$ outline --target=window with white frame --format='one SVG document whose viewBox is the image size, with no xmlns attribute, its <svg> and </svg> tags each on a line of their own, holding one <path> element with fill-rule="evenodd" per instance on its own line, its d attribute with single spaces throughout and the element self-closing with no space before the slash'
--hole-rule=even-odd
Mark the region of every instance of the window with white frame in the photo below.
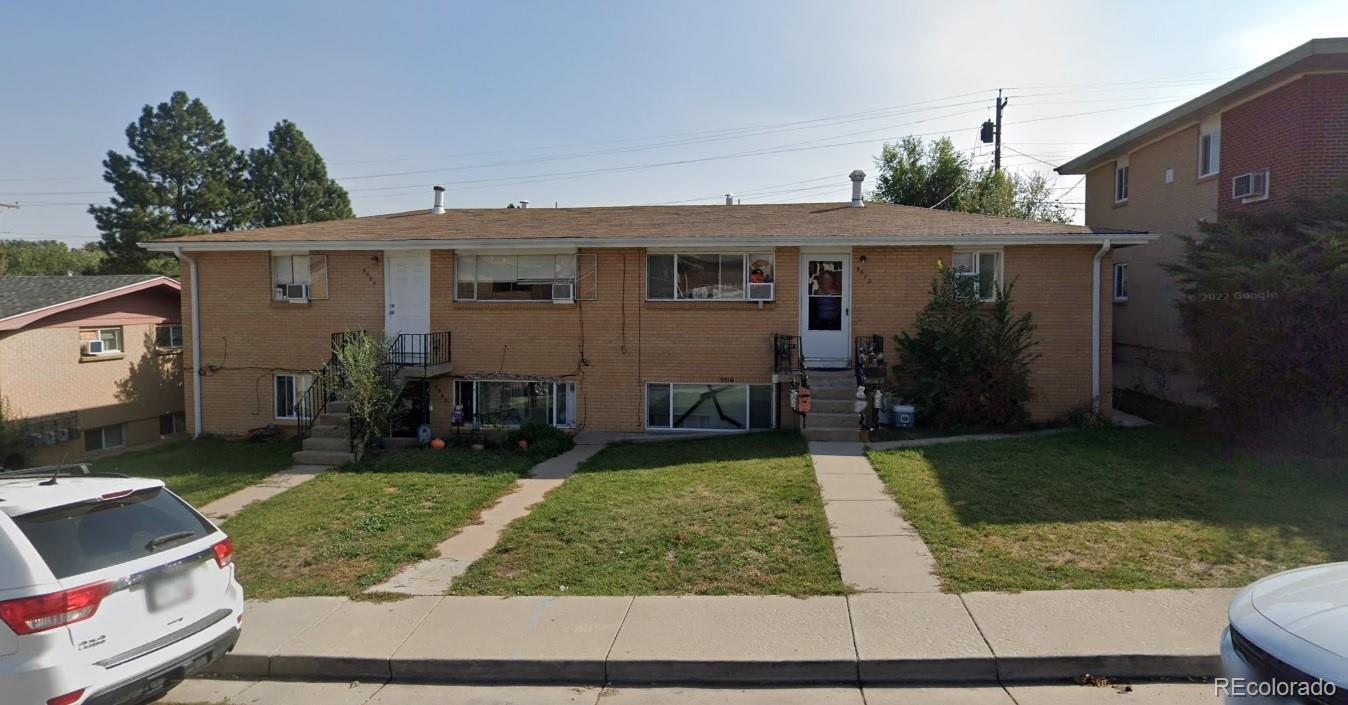
<svg viewBox="0 0 1348 705">
<path fill-rule="evenodd" d="M 484 426 L 516 427 L 531 424 L 544 424 L 560 427 L 574 427 L 576 423 L 576 385 L 571 382 L 512 380 L 455 380 L 455 404 L 462 405 L 465 422 L 475 421 Z"/>
<path fill-rule="evenodd" d="M 90 452 L 126 446 L 126 431 L 125 424 L 115 424 L 107 426 L 84 430 L 85 450 Z"/>
<path fill-rule="evenodd" d="M 558 301 L 589 300 L 595 298 L 595 256 L 591 254 L 563 254 L 487 255 L 457 254 L 455 258 L 455 299 L 462 301 Z"/>
<path fill-rule="evenodd" d="M 646 388 L 646 428 L 657 430 L 726 430 L 769 429 L 773 427 L 774 401 L 772 384 L 699 383 L 647 383 Z"/>
<path fill-rule="evenodd" d="M 1124 157 L 1119 159 L 1116 163 L 1114 187 L 1114 199 L 1115 203 L 1123 203 L 1128 200 L 1129 190 L 1129 163 L 1128 158 Z"/>
<path fill-rule="evenodd" d="M 82 356 L 120 355 L 123 351 L 123 329 L 119 327 L 97 328 L 83 329 L 79 331 L 80 350 Z"/>
<path fill-rule="evenodd" d="M 1199 137 L 1198 174 L 1200 178 L 1209 176 L 1218 173 L 1220 165 L 1220 127 L 1209 127 L 1202 130 Z"/>
<path fill-rule="evenodd" d="M 172 323 L 155 325 L 155 348 L 162 350 L 177 350 L 183 347 L 182 324 Z"/>
<path fill-rule="evenodd" d="M 775 298 L 775 256 L 770 253 L 699 253 L 653 254 L 647 255 L 647 300 L 767 301 Z"/>
<path fill-rule="evenodd" d="M 298 254 L 280 254 L 274 253 L 271 258 L 272 266 L 272 301 L 306 302 L 310 300 L 328 299 L 328 264 L 326 255 Z"/>
<path fill-rule="evenodd" d="M 280 419 L 293 419 L 297 417 L 297 411 L 302 408 L 303 395 L 309 388 L 313 380 L 312 375 L 301 373 L 279 373 L 274 376 L 274 417 Z"/>
<path fill-rule="evenodd" d="M 1114 301 L 1122 302 L 1128 300 L 1128 263 L 1115 263 L 1113 266 L 1113 297 Z"/>
<path fill-rule="evenodd" d="M 1001 281 L 1002 255 L 1000 251 L 961 251 L 954 252 L 952 263 L 960 295 L 987 301 L 995 300 Z"/>
</svg>

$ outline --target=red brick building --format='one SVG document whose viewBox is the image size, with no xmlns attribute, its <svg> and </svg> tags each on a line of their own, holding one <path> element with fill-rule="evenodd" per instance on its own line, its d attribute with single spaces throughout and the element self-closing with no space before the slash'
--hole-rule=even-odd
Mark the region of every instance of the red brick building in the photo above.
<svg viewBox="0 0 1348 705">
<path fill-rule="evenodd" d="M 1200 236 L 1200 224 L 1234 214 L 1290 206 L 1297 200 L 1322 197 L 1348 176 L 1348 38 L 1315 39 L 1109 141 L 1058 168 L 1061 174 L 1086 174 L 1086 222 L 1089 227 L 1145 230 L 1161 235 L 1155 243 L 1119 252 L 1113 263 L 1114 384 L 1185 403 L 1207 404 L 1188 366 L 1189 345 L 1174 305 L 1179 289 L 1161 266 L 1182 256 L 1182 236 Z"/>
</svg>

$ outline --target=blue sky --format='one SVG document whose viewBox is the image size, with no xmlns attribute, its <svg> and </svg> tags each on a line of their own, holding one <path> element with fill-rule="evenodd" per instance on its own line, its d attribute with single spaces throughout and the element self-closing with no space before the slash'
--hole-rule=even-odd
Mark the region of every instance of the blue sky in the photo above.
<svg viewBox="0 0 1348 705">
<path fill-rule="evenodd" d="M 20 203 L 19 210 L 0 209 L 0 238 L 56 238 L 80 245 L 97 235 L 83 204 L 107 200 L 100 162 L 108 149 L 125 150 L 124 129 L 146 103 L 159 103 L 179 88 L 205 101 L 238 147 L 259 147 L 276 120 L 291 119 L 314 141 L 362 215 L 429 207 L 432 184 L 444 183 L 450 206 L 497 207 L 526 198 L 536 207 L 718 201 L 729 190 L 749 202 L 845 200 L 854 168 L 870 171 L 881 141 L 912 133 L 949 135 L 981 163 L 991 152 L 977 143 L 977 125 L 989 115 L 996 87 L 1007 87 L 1006 144 L 1005 163 L 1014 170 L 1043 170 L 1315 36 L 1348 36 L 1348 15 L 1340 2 L 1223 2 L 678 2 L 452 2 L 6 3 L 1 9 L 0 202 Z M 1082 199 L 1074 177 L 1057 182 L 1070 208 Z"/>
</svg>

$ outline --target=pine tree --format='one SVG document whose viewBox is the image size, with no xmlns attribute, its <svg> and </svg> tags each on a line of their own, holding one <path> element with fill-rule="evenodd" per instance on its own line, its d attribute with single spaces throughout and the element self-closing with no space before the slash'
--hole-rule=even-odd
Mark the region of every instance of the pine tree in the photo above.
<svg viewBox="0 0 1348 705">
<path fill-rule="evenodd" d="M 312 144 L 294 123 L 283 119 L 270 131 L 267 148 L 250 150 L 248 157 L 248 186 L 255 205 L 250 223 L 253 227 L 267 227 L 348 218 L 354 216 L 347 192 L 328 176 L 325 163 Z"/>
<path fill-rule="evenodd" d="M 177 272 L 177 262 L 171 256 L 152 254 L 139 247 L 138 243 L 176 235 L 225 230 L 246 223 L 250 208 L 248 194 L 244 187 L 244 163 L 242 155 L 227 140 L 223 121 L 215 120 L 200 99 L 191 99 L 184 91 L 176 91 L 168 101 L 155 107 L 145 105 L 139 118 L 125 129 L 131 154 L 109 151 L 104 163 L 104 180 L 111 184 L 115 194 L 108 205 L 88 208 L 102 234 L 101 247 L 108 255 L 103 272 Z"/>
</svg>

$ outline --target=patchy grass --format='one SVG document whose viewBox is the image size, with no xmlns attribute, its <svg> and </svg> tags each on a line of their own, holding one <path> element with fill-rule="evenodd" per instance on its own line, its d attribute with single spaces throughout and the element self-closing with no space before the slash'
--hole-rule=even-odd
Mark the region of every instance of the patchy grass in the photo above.
<svg viewBox="0 0 1348 705">
<path fill-rule="evenodd" d="M 1156 428 L 1091 430 L 1044 437 L 872 452 L 871 461 L 933 552 L 944 587 L 950 591 L 1104 588 L 1180 588 L 1240 586 L 1269 573 L 1300 565 L 1348 559 L 1348 514 L 1343 513 L 1348 477 L 1315 469 L 1307 462 L 1268 462 L 1245 456 L 1223 458 L 1218 444 L 1210 438 Z"/>
<path fill-rule="evenodd" d="M 835 594 L 844 592 L 805 442 L 796 434 L 770 433 L 709 439 L 611 446 L 594 457 L 526 517 L 512 524 L 496 547 L 453 584 L 452 594 L 498 595 L 539 594 L 615 595 L 636 594 Z"/>
<path fill-rule="evenodd" d="M 195 506 L 200 506 L 255 483 L 265 477 L 293 465 L 292 454 L 300 448 L 297 440 L 277 440 L 261 442 L 229 441 L 217 438 L 203 438 L 195 440 L 174 441 L 150 449 L 122 454 L 97 461 L 93 466 L 96 471 L 162 479 L 168 487 Z"/>
<path fill-rule="evenodd" d="M 223 525 L 233 539 L 239 576 L 250 598 L 265 599 L 302 595 L 352 596 L 387 579 L 405 565 L 434 556 L 434 546 L 474 519 L 478 511 L 502 495 L 533 464 L 525 454 L 450 448 L 443 450 L 398 450 L 373 454 L 357 464 L 338 468 L 261 503 L 247 507 Z"/>
</svg>

